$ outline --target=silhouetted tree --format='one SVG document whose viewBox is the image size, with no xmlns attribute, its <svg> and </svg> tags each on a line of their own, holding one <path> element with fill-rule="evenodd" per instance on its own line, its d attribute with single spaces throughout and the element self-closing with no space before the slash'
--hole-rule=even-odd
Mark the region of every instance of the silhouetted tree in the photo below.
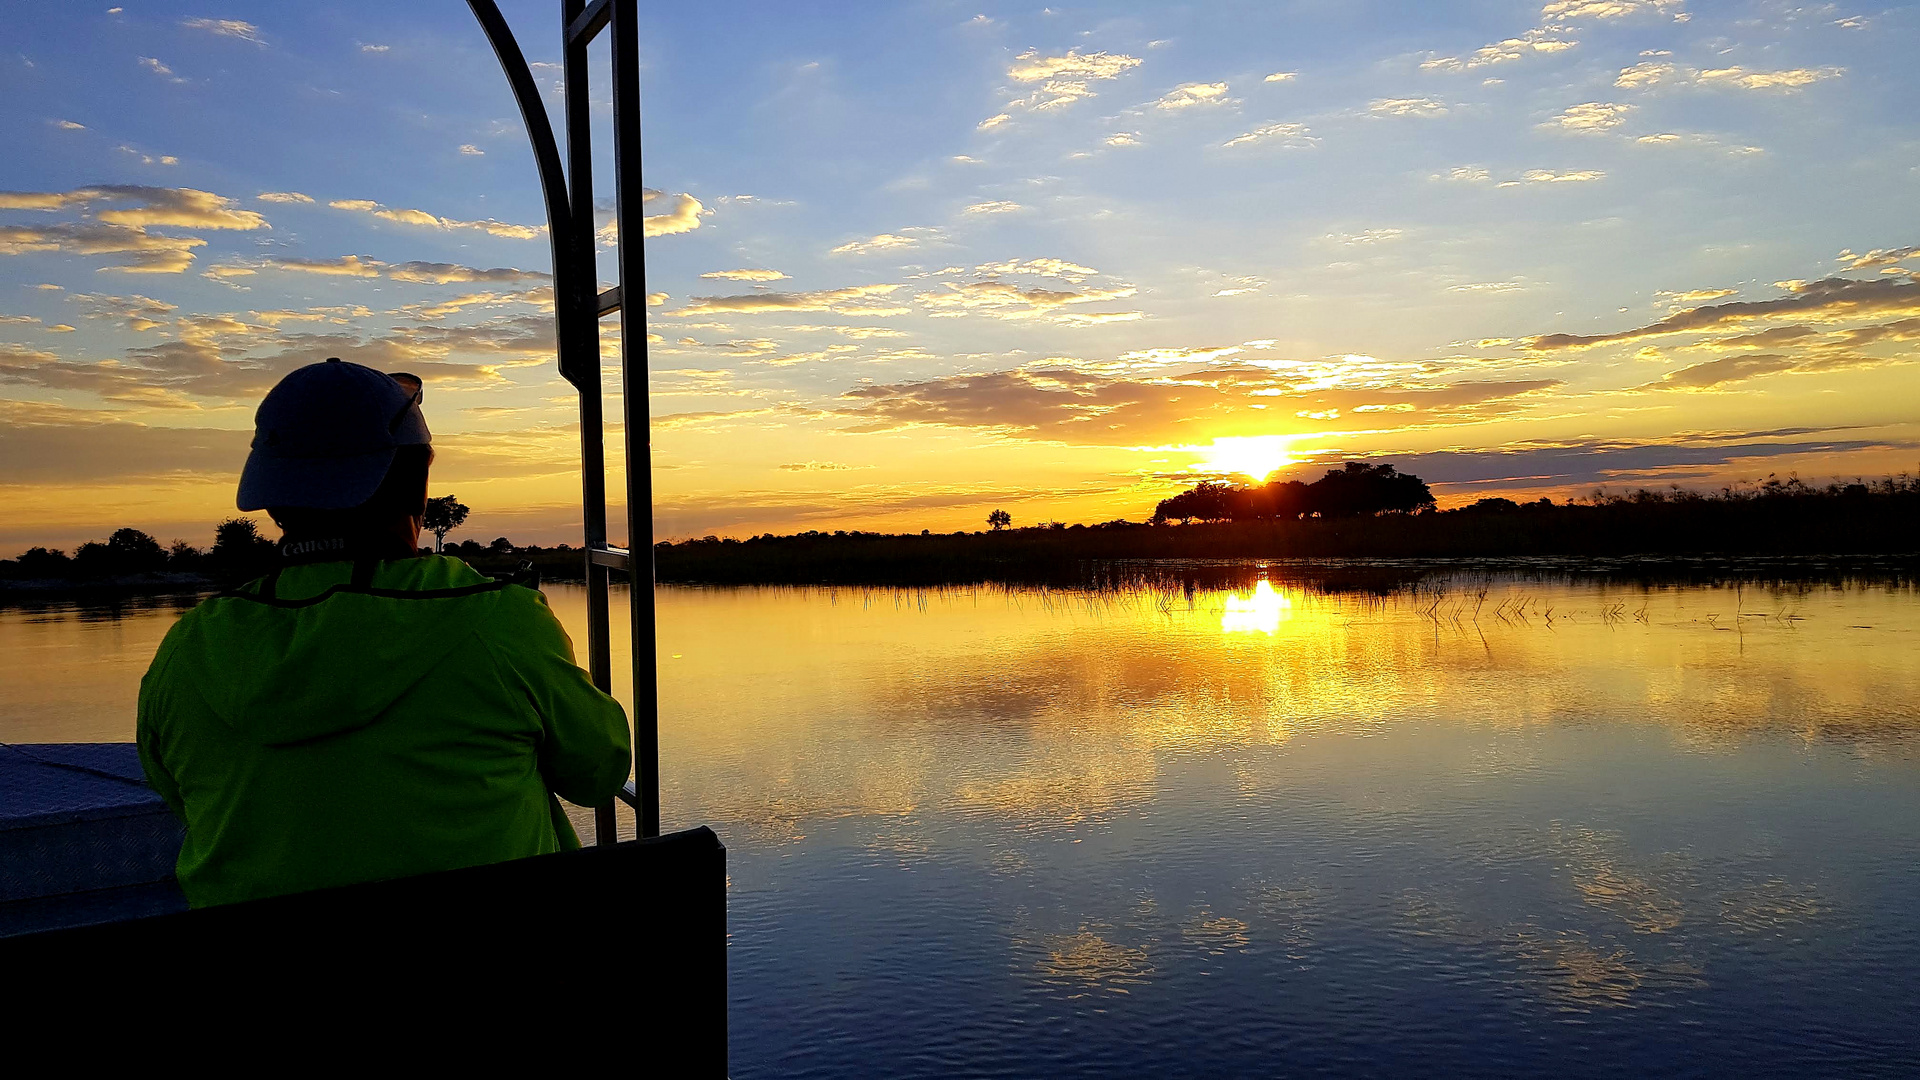
<svg viewBox="0 0 1920 1080">
<path fill-rule="evenodd" d="M 512 554 L 514 550 L 514 545 L 510 539 L 505 537 L 498 537 L 488 545 L 487 550 L 490 554 L 507 555 Z"/>
<path fill-rule="evenodd" d="M 233 517 L 222 521 L 215 527 L 215 542 L 207 555 L 207 561 L 220 576 L 232 578 L 249 578 L 265 571 L 272 562 L 276 548 L 274 542 L 260 535 L 258 523 L 251 518 Z"/>
<path fill-rule="evenodd" d="M 1391 464 L 1369 465 L 1359 462 L 1348 462 L 1342 469 L 1329 471 L 1311 486 L 1314 509 L 1324 516 L 1369 516 L 1383 512 L 1409 512 L 1433 504 L 1434 500 L 1426 484 L 1417 477 L 1407 474 L 1399 474 Z"/>
<path fill-rule="evenodd" d="M 996 509 L 988 515 L 987 521 L 993 531 L 999 531 L 1008 527 L 1011 523 L 1011 515 L 1003 509 Z"/>
<path fill-rule="evenodd" d="M 1435 503 L 1427 485 L 1416 476 L 1398 473 L 1391 464 L 1371 465 L 1355 462 L 1329 472 L 1310 485 L 1295 481 L 1274 481 L 1252 488 L 1205 481 L 1157 505 L 1154 522 L 1201 520 L 1206 522 L 1279 518 L 1287 521 L 1315 513 L 1327 517 L 1370 515 L 1385 512 L 1412 512 Z"/>
<path fill-rule="evenodd" d="M 173 571 L 190 571 L 196 569 L 204 557 L 204 553 L 185 540 L 177 539 L 167 548 L 167 568 Z"/>
<path fill-rule="evenodd" d="M 470 511 L 468 507 L 458 502 L 454 496 L 449 495 L 427 500 L 423 521 L 423 527 L 434 534 L 436 539 L 435 549 L 437 553 L 444 548 L 444 540 L 447 533 L 461 526 L 467 518 Z"/>
<path fill-rule="evenodd" d="M 22 575 L 28 578 L 55 578 L 68 576 L 72 570 L 72 561 L 63 550 L 36 546 L 28 549 L 18 557 L 17 564 Z"/>
</svg>

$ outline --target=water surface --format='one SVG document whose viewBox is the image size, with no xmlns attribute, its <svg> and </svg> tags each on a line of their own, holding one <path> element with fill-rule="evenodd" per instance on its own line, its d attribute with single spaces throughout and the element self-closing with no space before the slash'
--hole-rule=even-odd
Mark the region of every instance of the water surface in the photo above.
<svg viewBox="0 0 1920 1080">
<path fill-rule="evenodd" d="M 1920 931 L 1920 597 L 1900 586 L 1668 587 L 1461 577 L 1386 597 L 1320 594 L 1280 580 L 1240 590 L 1117 593 L 661 588 L 663 813 L 668 828 L 710 823 L 729 845 L 733 1076 L 1246 1076 L 1349 1071 L 1899 1073 L 1920 1069 Z M 0 739 L 128 739 L 136 680 L 174 610 L 0 612 Z M 580 638 L 581 590 L 549 586 L 554 607 Z"/>
</svg>

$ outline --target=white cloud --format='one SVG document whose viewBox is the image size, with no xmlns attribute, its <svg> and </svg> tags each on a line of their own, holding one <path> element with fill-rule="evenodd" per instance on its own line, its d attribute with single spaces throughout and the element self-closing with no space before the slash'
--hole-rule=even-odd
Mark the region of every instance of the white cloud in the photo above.
<svg viewBox="0 0 1920 1080">
<path fill-rule="evenodd" d="M 829 250 L 829 255 L 864 255 L 878 252 L 915 247 L 925 242 L 940 239 L 940 230 L 926 227 L 903 228 L 899 233 L 881 233 L 864 240 L 849 241 Z"/>
<path fill-rule="evenodd" d="M 1397 228 L 1375 228 L 1352 234 L 1333 234 L 1330 238 L 1343 245 L 1369 245 L 1393 241 L 1404 235 L 1404 230 Z"/>
<path fill-rule="evenodd" d="M 1007 75 L 1016 83 L 1037 84 L 1027 96 L 1009 103 L 1009 107 L 1039 111 L 1066 107 L 1077 101 L 1097 95 L 1089 86 L 1092 82 L 1114 79 L 1143 62 L 1137 57 L 1103 52 L 1084 54 L 1072 50 L 1060 56 L 1043 56 L 1035 49 L 1017 56 Z M 989 128 L 1006 119 L 1006 113 L 982 123 L 982 128 Z"/>
<path fill-rule="evenodd" d="M 466 155 L 484 155 L 485 151 L 474 144 L 464 144 L 459 147 L 459 153 Z"/>
<path fill-rule="evenodd" d="M 964 283 L 944 282 L 944 290 L 919 294 L 916 298 L 934 316 L 956 316 L 975 314 L 1001 319 L 1023 319 L 1057 314 L 1056 309 L 1069 305 L 1105 302 L 1134 295 L 1136 288 L 1129 285 L 1087 289 L 1083 291 L 1028 288 L 997 280 Z"/>
<path fill-rule="evenodd" d="M 286 204 L 311 204 L 316 201 L 310 196 L 297 192 L 263 192 L 256 196 L 257 201 Z"/>
<path fill-rule="evenodd" d="M 1573 105 L 1554 117 L 1549 126 L 1556 125 L 1566 130 L 1586 133 L 1606 131 L 1620 126 L 1634 106 L 1625 104 L 1590 102 Z"/>
<path fill-rule="evenodd" d="M 140 159 L 142 164 L 151 165 L 173 166 L 179 164 L 179 159 L 173 155 L 150 155 L 129 145 L 123 144 L 116 148 L 121 152 Z"/>
<path fill-rule="evenodd" d="M 377 218 L 402 224 L 444 230 L 473 230 L 504 238 L 521 239 L 534 239 L 545 233 L 545 226 L 529 226 L 502 222 L 490 219 L 467 221 L 445 218 L 421 210 L 389 208 L 371 200 L 349 200 L 332 200 L 327 204 L 334 209 L 368 213 Z"/>
<path fill-rule="evenodd" d="M 778 271 L 769 269 L 738 269 L 707 272 L 699 276 L 704 279 L 736 280 L 740 281 L 763 282 L 788 279 L 788 275 Z"/>
<path fill-rule="evenodd" d="M 238 20 L 203 18 L 191 18 L 182 21 L 181 25 L 186 28 L 205 31 L 220 36 L 230 37 L 256 44 L 265 44 L 259 33 L 258 27 L 253 24 Z"/>
<path fill-rule="evenodd" d="M 1637 144 L 1653 146 L 1696 146 L 1722 150 L 1737 157 L 1765 153 L 1761 147 L 1728 143 L 1714 136 L 1704 134 L 1663 132 L 1638 137 L 1634 140 Z"/>
<path fill-rule="evenodd" d="M 987 215 L 1018 212 L 1027 209 L 1018 203 L 1004 200 L 998 200 L 978 203 L 967 206 L 964 211 L 966 214 L 979 215 Z"/>
<path fill-rule="evenodd" d="M 1142 145 L 1138 132 L 1117 132 L 1108 136 L 1104 141 L 1106 145 L 1116 147 L 1130 147 Z"/>
<path fill-rule="evenodd" d="M 1681 8 L 1680 0 L 1555 0 L 1542 7 L 1542 19 L 1549 22 L 1568 22 L 1587 19 L 1598 20 L 1612 20 L 1647 14 L 1659 14 L 1668 15 L 1678 21 L 1686 21 L 1687 15 Z"/>
<path fill-rule="evenodd" d="M 1487 182 L 1492 178 L 1489 170 L 1483 167 L 1475 166 L 1460 166 L 1451 169 L 1445 173 L 1433 174 L 1430 179 L 1454 182 L 1473 183 Z"/>
<path fill-rule="evenodd" d="M 887 302 L 886 297 L 903 286 L 896 284 L 874 284 L 837 289 L 795 293 L 759 292 L 737 296 L 711 297 L 694 297 L 687 306 L 671 313 L 675 317 L 722 313 L 751 314 L 755 313 L 821 311 L 881 317 L 906 313 L 907 309 Z"/>
<path fill-rule="evenodd" d="M 166 78 L 175 83 L 184 83 L 188 80 L 176 75 L 168 65 L 156 58 L 142 56 L 137 58 L 139 64 L 159 76 Z"/>
<path fill-rule="evenodd" d="M 1263 81 L 1271 83 L 1276 82 L 1282 82 L 1294 80 L 1299 73 L 1295 71 L 1284 71 L 1270 74 L 1264 77 Z"/>
<path fill-rule="evenodd" d="M 1003 125 L 1011 121 L 1011 115 L 1004 112 L 981 121 L 977 126 L 977 130 L 986 131 Z"/>
<path fill-rule="evenodd" d="M 1025 260 L 1012 259 L 999 262 L 985 263 L 975 267 L 973 273 L 988 275 L 1023 275 L 1060 278 L 1074 284 L 1078 284 L 1090 277 L 1099 275 L 1099 271 L 1062 259 L 1047 257 Z"/>
<path fill-rule="evenodd" d="M 1736 66 L 1720 69 L 1709 69 L 1698 72 L 1696 78 L 1701 85 L 1724 85 L 1753 90 L 1774 90 L 1795 91 L 1822 80 L 1840 77 L 1846 69 L 1837 67 L 1805 68 L 1771 71 L 1755 71 Z"/>
<path fill-rule="evenodd" d="M 1890 266 L 1920 257 L 1920 245 L 1899 248 L 1875 249 L 1863 254 L 1857 254 L 1849 250 L 1842 250 L 1836 258 L 1843 263 L 1845 269 L 1856 270 Z"/>
<path fill-rule="evenodd" d="M 1607 174 L 1599 170 L 1583 170 L 1559 172 L 1548 170 L 1536 169 L 1529 170 L 1522 174 L 1524 180 L 1531 183 L 1591 182 L 1602 178 Z"/>
<path fill-rule="evenodd" d="M 1226 82 L 1204 83 L 1183 83 L 1158 99 L 1154 104 L 1156 108 L 1172 111 L 1201 106 L 1210 106 L 1234 103 L 1234 99 L 1226 97 L 1228 86 Z"/>
<path fill-rule="evenodd" d="M 1766 71 L 1734 66 L 1712 69 L 1699 69 L 1658 61 L 1644 61 L 1619 71 L 1614 86 L 1630 89 L 1645 89 L 1657 86 L 1683 87 L 1687 86 L 1732 88 L 1761 91 L 1795 92 L 1817 82 L 1842 76 L 1846 69 L 1838 67 L 1802 68 Z"/>
<path fill-rule="evenodd" d="M 383 44 L 360 43 L 359 50 L 364 53 L 383 53 L 389 51 L 390 46 Z"/>
<path fill-rule="evenodd" d="M 195 237 L 175 237 L 150 234 L 142 227 L 87 223 L 38 226 L 0 226 L 0 256 L 55 252 L 83 255 L 121 255 L 125 261 L 100 269 L 133 273 L 180 273 L 192 264 L 195 248 L 205 246 L 206 241 Z"/>
<path fill-rule="evenodd" d="M 75 121 L 64 119 L 49 122 L 64 130 L 85 130 L 85 126 Z"/>
<path fill-rule="evenodd" d="M 1539 28 L 1528 31 L 1520 37 L 1511 38 L 1485 46 L 1464 57 L 1439 57 L 1427 60 L 1420 65 L 1422 69 L 1455 72 L 1468 71 L 1520 60 L 1528 56 L 1553 54 L 1574 48 L 1578 42 L 1559 36 L 1559 31 L 1546 28 Z"/>
<path fill-rule="evenodd" d="M 1287 149 L 1309 148 L 1320 142 L 1305 125 L 1297 123 L 1274 123 L 1259 127 L 1235 137 L 1223 143 L 1224 148 L 1264 142 L 1276 143 Z"/>
<path fill-rule="evenodd" d="M 1405 116 L 1426 117 L 1443 115 L 1450 111 L 1444 103 L 1428 98 L 1384 98 L 1375 100 L 1369 104 L 1369 110 L 1372 114 L 1382 116 Z"/>
</svg>

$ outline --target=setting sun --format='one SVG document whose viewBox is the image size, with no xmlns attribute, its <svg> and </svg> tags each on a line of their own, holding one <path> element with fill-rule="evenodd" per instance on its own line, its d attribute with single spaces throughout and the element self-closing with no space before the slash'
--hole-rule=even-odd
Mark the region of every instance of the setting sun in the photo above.
<svg viewBox="0 0 1920 1080">
<path fill-rule="evenodd" d="M 1217 472 L 1243 475 L 1257 482 L 1266 480 L 1273 472 L 1293 463 L 1286 449 L 1291 437 L 1279 435 L 1268 436 L 1224 437 L 1213 439 L 1211 446 L 1199 449 L 1206 456 L 1204 461 L 1195 463 L 1194 467 Z"/>
</svg>

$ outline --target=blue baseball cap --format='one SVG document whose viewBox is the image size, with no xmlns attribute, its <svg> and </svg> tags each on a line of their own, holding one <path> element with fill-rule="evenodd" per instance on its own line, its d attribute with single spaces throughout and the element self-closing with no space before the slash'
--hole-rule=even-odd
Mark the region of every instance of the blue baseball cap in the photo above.
<svg viewBox="0 0 1920 1080">
<path fill-rule="evenodd" d="M 431 444 L 431 436 L 420 408 L 423 387 L 417 376 L 385 372 L 331 358 L 291 371 L 266 396 L 256 412 L 256 433 L 238 486 L 238 508 L 244 511 L 283 507 L 343 509 L 362 505 L 378 491 L 399 446 Z"/>
</svg>

